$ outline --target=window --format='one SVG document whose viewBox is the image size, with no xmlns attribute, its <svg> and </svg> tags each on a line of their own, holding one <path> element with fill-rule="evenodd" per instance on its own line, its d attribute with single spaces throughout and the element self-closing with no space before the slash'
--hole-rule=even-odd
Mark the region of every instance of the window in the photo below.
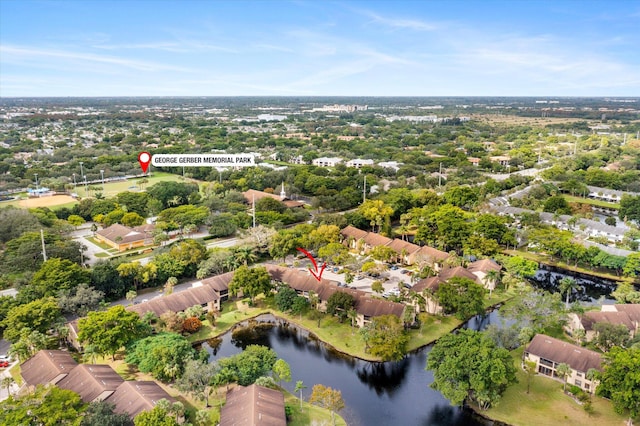
<svg viewBox="0 0 640 426">
<path fill-rule="evenodd" d="M 590 390 L 590 385 L 589 384 L 585 384 L 585 388 L 586 390 Z"/>
<path fill-rule="evenodd" d="M 582 382 L 580 380 L 576 379 L 575 381 L 575 385 L 577 386 L 581 386 L 582 384 Z"/>
<path fill-rule="evenodd" d="M 576 375 L 578 378 L 582 378 L 582 373 L 577 372 Z"/>
</svg>

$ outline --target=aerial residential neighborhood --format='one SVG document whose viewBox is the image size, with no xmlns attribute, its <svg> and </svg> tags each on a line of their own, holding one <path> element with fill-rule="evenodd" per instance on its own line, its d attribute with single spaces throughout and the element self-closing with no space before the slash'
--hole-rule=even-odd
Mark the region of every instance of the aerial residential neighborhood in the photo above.
<svg viewBox="0 0 640 426">
<path fill-rule="evenodd" d="M 631 426 L 640 422 L 640 251 L 640 115 L 637 8 L 632 2 L 439 2 L 129 1 L 0 1 L 0 425 L 145 426 L 384 426 L 388 425 Z"/>
</svg>

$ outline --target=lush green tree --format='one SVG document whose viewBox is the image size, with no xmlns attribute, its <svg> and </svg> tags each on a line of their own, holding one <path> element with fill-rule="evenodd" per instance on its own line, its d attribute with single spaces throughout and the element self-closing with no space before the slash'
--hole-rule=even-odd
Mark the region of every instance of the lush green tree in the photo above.
<svg viewBox="0 0 640 426">
<path fill-rule="evenodd" d="M 373 317 L 370 323 L 366 324 L 361 330 L 361 335 L 364 340 L 369 353 L 380 358 L 384 361 L 397 361 L 403 358 L 406 354 L 406 346 L 409 339 L 404 328 L 402 321 L 395 315 L 386 315 L 382 316 Z"/>
<path fill-rule="evenodd" d="M 277 307 L 280 311 L 285 312 L 289 311 L 293 305 L 294 301 L 299 297 L 293 289 L 285 285 L 283 285 L 278 288 L 277 294 L 275 296 L 275 302 Z"/>
<path fill-rule="evenodd" d="M 633 220 L 640 223 L 640 196 L 631 196 L 626 194 L 621 197 L 620 203 L 620 207 L 618 211 L 618 217 L 622 220 Z"/>
<path fill-rule="evenodd" d="M 615 346 L 626 347 L 630 339 L 629 331 L 626 326 L 618 324 L 604 323 L 596 323 L 593 327 L 597 334 L 596 343 L 605 353 Z"/>
<path fill-rule="evenodd" d="M 514 299 L 512 303 L 507 304 L 502 307 L 500 311 L 506 318 L 514 320 L 522 327 L 529 327 L 536 332 L 542 332 L 546 329 L 558 326 L 564 321 L 564 312 L 563 305 L 560 294 L 556 293 L 553 294 L 543 291 L 526 288 L 523 292 Z"/>
<path fill-rule="evenodd" d="M 237 230 L 237 226 L 235 222 L 234 217 L 231 213 L 222 213 L 209 216 L 206 222 L 209 227 L 209 234 L 214 237 L 226 237 L 234 234 Z"/>
<path fill-rule="evenodd" d="M 380 281 L 374 281 L 371 287 L 373 292 L 375 292 L 381 294 L 384 292 L 384 288 L 382 282 Z"/>
<path fill-rule="evenodd" d="M 340 243 L 330 243 L 318 249 L 318 255 L 321 259 L 325 259 L 334 264 L 340 264 L 347 263 L 349 258 L 349 252 L 348 248 L 344 245 Z"/>
<path fill-rule="evenodd" d="M 640 303 L 640 291 L 636 291 L 631 283 L 623 281 L 618 283 L 616 290 L 611 293 L 618 303 Z"/>
<path fill-rule="evenodd" d="M 340 238 L 340 228 L 335 225 L 329 225 L 323 224 L 309 234 L 309 243 L 311 249 L 316 249 L 331 243 L 335 243 L 339 242 Z"/>
<path fill-rule="evenodd" d="M 516 382 L 516 369 L 512 358 L 506 349 L 497 347 L 491 338 L 482 333 L 467 329 L 462 329 L 456 334 L 448 334 L 439 339 L 429 354 L 427 360 L 427 369 L 434 370 L 434 381 L 431 386 L 442 393 L 454 405 L 461 405 L 467 400 L 474 402 L 483 410 L 487 409 L 497 402 L 508 386 Z"/>
<path fill-rule="evenodd" d="M 170 415 L 170 410 L 161 405 L 159 400 L 158 404 L 151 410 L 141 412 L 134 418 L 134 426 L 179 426 L 178 422 L 174 417 Z"/>
<path fill-rule="evenodd" d="M 208 251 L 208 257 L 199 264 L 196 276 L 198 279 L 202 279 L 212 275 L 218 275 L 225 272 L 226 264 L 226 260 L 232 257 L 232 253 L 231 250 L 224 248 L 215 248 Z"/>
<path fill-rule="evenodd" d="M 288 230 L 281 230 L 272 237 L 269 246 L 269 253 L 274 259 L 282 258 L 283 262 L 286 261 L 286 257 L 291 254 L 295 253 L 297 247 L 301 247 L 300 241 Z"/>
<path fill-rule="evenodd" d="M 505 327 L 507 326 L 499 326 L 495 324 L 490 324 L 485 331 L 485 332 L 494 342 L 497 346 L 510 350 L 515 349 L 520 346 L 520 342 L 519 335 L 520 329 L 515 326 Z"/>
<path fill-rule="evenodd" d="M 30 330 L 26 328 L 22 328 L 19 339 L 11 345 L 9 352 L 17 357 L 20 361 L 24 361 L 36 354 L 39 350 L 46 349 L 50 344 L 51 339 L 44 334 L 37 330 Z"/>
<path fill-rule="evenodd" d="M 80 316 L 84 316 L 90 311 L 98 310 L 104 298 L 104 294 L 100 291 L 94 289 L 83 283 L 79 285 L 73 290 L 62 290 L 58 298 L 58 303 L 62 311 Z"/>
<path fill-rule="evenodd" d="M 115 361 L 115 353 L 121 348 L 136 340 L 149 334 L 150 330 L 149 326 L 140 320 L 139 316 L 134 312 L 126 311 L 122 305 L 116 305 L 105 311 L 93 312 L 89 312 L 87 318 L 80 318 L 78 322 L 78 337 L 80 342 L 84 344 L 93 346 L 96 352 L 102 355 L 110 354 Z"/>
<path fill-rule="evenodd" d="M 205 206 L 201 206 L 197 207 L 192 205 L 182 205 L 182 206 L 165 209 L 158 216 L 158 221 L 177 223 L 180 228 L 184 228 L 185 226 L 190 224 L 199 226 L 205 222 L 209 215 L 209 209 Z"/>
<path fill-rule="evenodd" d="M 135 213 L 142 217 L 146 217 L 148 214 L 148 203 L 151 198 L 148 192 L 134 192 L 126 191 L 117 194 L 115 198 L 116 202 L 121 206 L 126 209 L 126 211 L 131 213 Z"/>
<path fill-rule="evenodd" d="M 389 262 L 395 258 L 398 254 L 391 247 L 383 246 L 375 246 L 370 252 L 371 257 L 376 260 L 385 262 Z"/>
<path fill-rule="evenodd" d="M 335 426 L 335 413 L 343 409 L 345 405 L 342 396 L 341 391 L 335 390 L 330 387 L 319 384 L 315 384 L 312 389 L 312 393 L 309 399 L 309 403 L 317 405 L 330 411 L 332 416 L 332 424 Z"/>
<path fill-rule="evenodd" d="M 430 215 L 430 219 L 433 223 L 435 227 L 435 232 L 437 239 L 442 247 L 446 250 L 460 250 L 466 240 L 470 234 L 471 230 L 471 226 L 467 221 L 467 213 L 457 207 L 447 204 L 437 208 L 439 209 Z"/>
<path fill-rule="evenodd" d="M 534 377 L 537 373 L 537 363 L 533 361 L 524 361 L 524 362 L 523 366 L 526 374 L 527 380 L 527 394 L 529 394 L 530 390 L 530 385 L 532 377 Z"/>
<path fill-rule="evenodd" d="M 336 315 L 340 318 L 340 322 L 343 322 L 346 317 L 349 310 L 355 306 L 355 298 L 350 294 L 346 292 L 342 291 L 337 291 L 328 297 L 327 304 L 327 312 L 331 315 Z"/>
<path fill-rule="evenodd" d="M 465 209 L 469 209 L 473 207 L 477 202 L 479 198 L 479 192 L 477 188 L 466 186 L 456 186 L 444 192 L 443 197 L 445 202 L 454 206 Z"/>
<path fill-rule="evenodd" d="M 513 256 L 505 259 L 504 264 L 505 268 L 511 273 L 516 276 L 520 278 L 533 277 L 537 271 L 538 265 L 536 262 L 528 260 L 520 256 Z"/>
<path fill-rule="evenodd" d="M 67 220 L 71 226 L 77 227 L 85 223 L 85 219 L 80 216 L 76 215 L 70 215 L 67 219 Z"/>
<path fill-rule="evenodd" d="M 206 401 L 206 407 L 209 407 L 209 397 L 211 393 L 213 380 L 218 373 L 219 369 L 216 363 L 203 362 L 195 359 L 188 359 L 185 364 L 183 373 L 176 382 L 176 385 L 180 391 L 189 393 L 198 399 Z"/>
<path fill-rule="evenodd" d="M 34 275 L 31 281 L 30 293 L 34 296 L 40 297 L 53 296 L 62 290 L 70 290 L 74 289 L 80 284 L 87 284 L 90 280 L 90 272 L 82 268 L 77 264 L 66 259 L 52 258 L 42 264 L 40 268 Z"/>
<path fill-rule="evenodd" d="M 139 370 L 143 372 L 152 374 L 155 378 L 165 381 L 173 380 L 182 376 L 185 366 L 185 362 L 195 356 L 195 352 L 188 340 L 179 334 L 164 332 L 135 341 L 128 345 L 127 350 L 126 362 L 137 365 Z"/>
<path fill-rule="evenodd" d="M 289 382 L 291 381 L 291 369 L 288 363 L 282 359 L 278 359 L 274 364 L 272 370 L 273 377 L 277 382 L 280 387 L 282 381 Z"/>
<path fill-rule="evenodd" d="M 461 277 L 454 277 L 439 286 L 436 295 L 445 313 L 450 314 L 455 314 L 456 317 L 462 320 L 467 319 L 474 315 L 481 314 L 484 312 L 484 304 L 485 290 L 482 286 L 467 278 Z"/>
<path fill-rule="evenodd" d="M 6 317 L 2 322 L 4 329 L 4 338 L 12 343 L 18 341 L 22 333 L 23 329 L 45 333 L 49 330 L 54 322 L 56 322 L 60 315 L 60 309 L 56 301 L 52 296 L 47 298 L 37 299 L 32 302 L 14 307 L 9 310 Z"/>
<path fill-rule="evenodd" d="M 255 201 L 255 206 L 256 212 L 267 212 L 271 211 L 275 212 L 282 213 L 286 210 L 286 206 L 280 201 L 269 197 L 265 197 Z"/>
<path fill-rule="evenodd" d="M 611 399 L 614 405 L 614 409 L 620 414 L 629 409 L 629 423 L 640 416 L 640 375 L 637 374 L 640 363 L 640 349 L 636 348 L 627 349 L 623 349 L 619 347 L 613 347 L 610 352 L 604 355 L 603 371 L 600 377 L 600 383 L 597 389 L 598 394 Z"/>
<path fill-rule="evenodd" d="M 135 227 L 141 225 L 145 223 L 145 221 L 144 217 L 135 212 L 128 212 L 123 215 L 120 221 L 120 223 L 126 226 L 131 227 Z"/>
<path fill-rule="evenodd" d="M 41 236 L 39 232 L 25 232 L 19 237 L 11 240 L 6 243 L 4 252 L 0 256 L 0 271 L 7 273 L 18 273 L 38 270 L 43 262 Z M 56 258 L 67 259 L 75 263 L 80 263 L 80 251 L 84 247 L 79 243 L 48 232 L 44 232 L 44 236 L 46 252 L 49 259 Z"/>
<path fill-rule="evenodd" d="M 636 278 L 640 277 L 640 253 L 636 252 L 628 255 L 623 269 L 623 272 L 625 276 Z"/>
<path fill-rule="evenodd" d="M 552 196 L 547 199 L 544 203 L 543 207 L 543 211 L 546 212 L 562 214 L 569 215 L 571 214 L 571 209 L 568 203 L 565 198 L 561 195 L 555 195 L 557 196 Z"/>
<path fill-rule="evenodd" d="M 294 299 L 293 303 L 290 309 L 291 313 L 295 315 L 301 315 L 306 312 L 307 312 L 310 306 L 309 302 L 305 297 L 299 296 L 295 299 Z"/>
<path fill-rule="evenodd" d="M 31 213 L 26 210 L 17 208 L 11 206 L 0 209 L 0 243 L 5 243 L 13 239 L 20 237 L 23 233 L 39 231 L 41 227 L 36 217 Z"/>
<path fill-rule="evenodd" d="M 394 212 L 392 207 L 388 206 L 384 201 L 377 199 L 379 200 L 367 200 L 359 206 L 358 211 L 362 216 L 368 220 L 375 233 L 375 228 L 377 225 L 379 232 L 386 219 L 389 219 Z"/>
<path fill-rule="evenodd" d="M 231 295 L 236 295 L 240 292 L 247 296 L 249 296 L 252 302 L 260 294 L 268 294 L 274 287 L 271 281 L 271 278 L 265 267 L 259 267 L 249 268 L 246 266 L 242 266 L 236 270 L 233 278 L 229 284 L 229 291 Z"/>
<path fill-rule="evenodd" d="M 71 425 L 76 426 L 80 425 L 82 418 L 81 414 L 86 407 L 77 393 L 52 386 L 46 387 L 38 385 L 34 393 L 28 393 L 20 397 L 9 396 L 7 400 L 0 403 L 0 424 L 7 425 L 30 425 L 34 424 L 46 426 Z"/>
<path fill-rule="evenodd" d="M 271 371 L 277 359 L 277 354 L 271 349 L 265 346 L 253 345 L 249 345 L 239 354 L 219 360 L 220 374 L 225 375 L 243 386 L 247 386 L 255 382 L 258 377 L 266 375 Z"/>
<path fill-rule="evenodd" d="M 91 270 L 90 285 L 96 290 L 102 292 L 107 300 L 115 300 L 124 296 L 127 288 L 125 282 L 118 272 L 116 263 L 108 261 L 98 261 Z"/>
<path fill-rule="evenodd" d="M 115 405 L 104 401 L 90 403 L 85 412 L 80 424 L 80 426 L 130 426 L 134 424 L 126 413 L 119 414 L 114 412 Z"/>
<path fill-rule="evenodd" d="M 188 203 L 191 194 L 198 193 L 199 189 L 197 184 L 193 183 L 185 183 L 170 181 L 162 181 L 150 186 L 146 191 L 152 198 L 161 202 L 163 207 L 177 206 Z"/>
</svg>

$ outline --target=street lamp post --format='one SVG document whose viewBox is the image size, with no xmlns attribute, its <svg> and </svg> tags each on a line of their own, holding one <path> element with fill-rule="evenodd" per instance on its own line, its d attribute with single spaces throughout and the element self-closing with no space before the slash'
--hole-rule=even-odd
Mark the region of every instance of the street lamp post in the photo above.
<svg viewBox="0 0 640 426">
<path fill-rule="evenodd" d="M 36 193 L 38 190 L 38 173 L 34 173 L 35 179 L 36 189 Z"/>
<path fill-rule="evenodd" d="M 83 166 L 83 162 L 79 162 L 81 170 L 81 177 L 85 178 L 84 177 Z"/>
<path fill-rule="evenodd" d="M 104 194 L 104 170 L 100 170 L 102 183 L 102 190 Z"/>
<path fill-rule="evenodd" d="M 74 192 L 76 189 L 77 184 L 76 181 L 76 173 L 73 173 L 73 178 L 74 188 Z"/>
<path fill-rule="evenodd" d="M 88 196 L 89 192 L 88 194 L 88 184 L 86 175 L 84 176 L 85 190 L 85 196 Z"/>
</svg>

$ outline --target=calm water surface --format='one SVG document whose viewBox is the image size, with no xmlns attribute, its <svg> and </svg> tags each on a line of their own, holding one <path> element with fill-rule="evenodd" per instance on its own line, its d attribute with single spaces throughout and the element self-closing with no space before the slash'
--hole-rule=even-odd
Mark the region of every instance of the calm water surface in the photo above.
<svg viewBox="0 0 640 426">
<path fill-rule="evenodd" d="M 270 347 L 291 366 L 292 382 L 283 384 L 292 393 L 296 382 L 301 379 L 308 388 L 302 392 L 307 399 L 314 384 L 322 384 L 341 390 L 346 406 L 340 413 L 351 426 L 425 426 L 429 425 L 474 426 L 483 425 L 469 411 L 453 406 L 438 392 L 428 387 L 433 381 L 433 372 L 425 370 L 426 360 L 432 346 L 425 347 L 409 355 L 399 362 L 375 363 L 355 359 L 337 352 L 321 342 L 309 338 L 307 333 L 269 315 L 260 316 L 259 321 L 272 323 L 272 327 L 255 329 L 250 333 L 226 333 L 214 349 L 206 343 L 202 344 L 209 352 L 211 361 L 239 353 L 249 344 L 258 344 Z M 580 279 L 581 288 L 573 296 L 578 299 L 591 302 L 602 296 L 608 297 L 612 288 L 609 284 Z M 491 324 L 507 325 L 511 322 L 504 322 L 497 310 L 485 315 L 473 317 L 463 326 L 476 330 L 483 330 Z M 556 272 L 539 271 L 534 284 L 553 292 L 558 280 L 563 277 Z"/>
</svg>

